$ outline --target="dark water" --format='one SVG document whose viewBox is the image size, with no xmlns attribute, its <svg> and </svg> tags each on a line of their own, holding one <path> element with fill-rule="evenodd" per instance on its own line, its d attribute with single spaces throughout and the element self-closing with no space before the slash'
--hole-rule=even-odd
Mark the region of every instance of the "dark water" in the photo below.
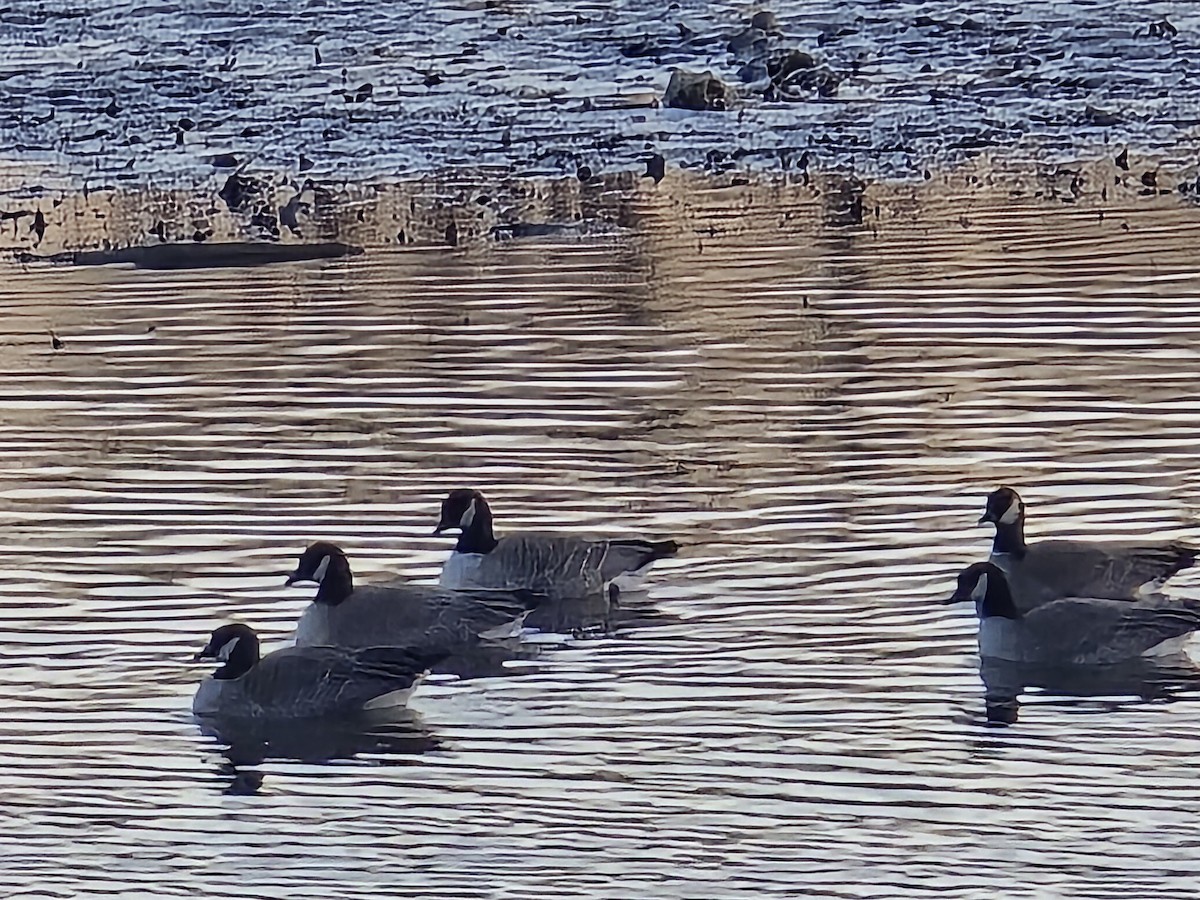
<svg viewBox="0 0 1200 900">
<path fill-rule="evenodd" d="M 356 0 L 185 0 L 175 3 L 31 0 L 0 7 L 3 163 L 20 162 L 16 187 L 195 182 L 214 177 L 218 188 L 231 169 L 214 170 L 211 163 L 325 179 L 426 172 L 444 167 L 496 165 L 523 175 L 628 169 L 653 152 L 686 167 L 853 166 L 859 173 L 912 175 L 965 156 L 997 150 L 1030 160 L 1077 159 L 1081 149 L 1114 156 L 1123 145 L 1189 164 L 1195 156 L 1200 19 L 1186 3 L 1055 2 L 960 4 L 951 1 L 771 4 L 780 26 L 767 52 L 805 51 L 838 85 L 829 97 L 804 89 L 787 100 L 773 100 L 738 75 L 751 56 L 728 49 L 756 7 L 708 0 L 530 3 L 484 0 L 437 4 Z M 649 107 L 666 87 L 673 67 L 715 72 L 744 94 L 735 112 L 701 114 Z"/>
<path fill-rule="evenodd" d="M 126 269 L 8 269 L 0 291 L 5 318 L 0 427 L 2 721 L 0 884 L 6 896 L 473 897 L 1193 897 L 1200 853 L 1200 797 L 1194 789 L 1200 706 L 1189 694 L 1145 700 L 1122 684 L 1082 698 L 1029 690 L 1009 728 L 988 727 L 970 611 L 940 606 L 958 567 L 986 553 L 988 532 L 974 527 L 985 493 L 1001 481 L 1022 487 L 1038 534 L 1193 537 L 1199 493 L 1194 387 L 1200 377 L 1200 274 L 1192 254 L 1198 229 L 1185 217 L 979 208 L 953 229 L 915 218 L 879 232 L 781 229 L 789 210 L 736 211 L 714 196 L 709 213 L 685 226 L 670 209 L 643 208 L 629 229 L 601 239 L 514 241 L 488 252 L 374 250 L 351 260 L 232 272 L 153 273 Z M 542 637 L 542 650 L 493 678 L 423 684 L 407 717 L 369 735 L 323 732 L 325 754 L 244 734 L 233 747 L 202 734 L 187 710 L 200 672 L 185 663 L 217 622 L 236 617 L 255 624 L 272 645 L 285 640 L 308 596 L 280 582 L 307 541 L 324 536 L 345 545 L 361 578 L 433 577 L 448 546 L 429 536 L 444 491 L 468 483 L 487 491 L 502 526 L 671 534 L 688 544 L 631 603 L 648 615 L 607 635 Z"/>
</svg>

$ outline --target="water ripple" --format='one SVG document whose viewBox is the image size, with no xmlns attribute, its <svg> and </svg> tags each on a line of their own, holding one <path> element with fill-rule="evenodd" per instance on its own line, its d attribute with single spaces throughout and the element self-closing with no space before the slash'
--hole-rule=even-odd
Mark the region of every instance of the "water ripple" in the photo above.
<svg viewBox="0 0 1200 900">
<path fill-rule="evenodd" d="M 570 241 L 513 241 L 484 259 L 448 251 L 376 251 L 349 262 L 221 274 L 59 269 L 9 272 L 0 295 L 11 316 L 0 394 L 0 516 L 9 538 L 0 550 L 4 779 L 0 867 L 17 896 L 74 895 L 525 897 L 879 897 L 1192 896 L 1200 806 L 1192 786 L 1200 709 L 1190 696 L 1060 696 L 1031 686 L 1011 728 L 988 727 L 969 611 L 942 607 L 956 568 L 986 552 L 987 533 L 973 525 L 991 486 L 1017 482 L 1034 510 L 1034 533 L 1188 538 L 1199 504 L 1192 396 L 1200 331 L 1200 280 L 1185 232 L 1149 228 L 1115 239 L 1094 216 L 1029 217 L 977 208 L 974 229 L 931 236 L 904 229 L 793 242 L 761 208 L 694 244 L 651 209 L 625 233 Z M 285 640 L 308 595 L 281 585 L 299 550 L 316 536 L 341 541 L 362 580 L 434 576 L 448 545 L 430 535 L 441 496 L 466 483 L 485 489 L 503 526 L 677 534 L 685 550 L 659 567 L 615 634 L 555 638 L 499 675 L 422 685 L 404 728 L 325 748 L 342 759 L 320 763 L 298 745 L 265 750 L 255 735 L 222 741 L 201 733 L 187 712 L 198 672 L 185 663 L 218 620 L 252 620 L 271 647 Z M 1184 572 L 1177 589 L 1195 596 L 1199 577 Z"/>
</svg>

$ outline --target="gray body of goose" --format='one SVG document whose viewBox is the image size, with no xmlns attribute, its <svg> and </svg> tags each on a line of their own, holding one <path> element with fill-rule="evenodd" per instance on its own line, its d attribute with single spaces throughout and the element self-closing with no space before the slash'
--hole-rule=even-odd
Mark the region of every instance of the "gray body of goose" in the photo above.
<svg viewBox="0 0 1200 900">
<path fill-rule="evenodd" d="M 680 547 L 675 541 L 623 540 L 591 540 L 563 534 L 528 532 L 495 537 L 491 510 L 482 494 L 478 490 L 460 489 L 451 492 L 442 504 L 440 520 L 435 535 L 454 528 L 461 531 L 456 546 L 443 567 L 440 582 L 444 587 L 458 589 L 483 588 L 508 590 L 529 589 L 555 597 L 587 597 L 615 586 L 622 589 L 633 588 L 655 561 L 675 555 Z"/>
<path fill-rule="evenodd" d="M 375 647 L 352 652 L 329 647 L 291 647 L 260 657 L 258 637 L 250 627 L 237 622 L 219 627 L 195 660 L 214 660 L 223 665 L 200 685 L 193 702 L 193 712 L 199 716 L 259 718 L 302 718 L 350 715 L 370 709 L 401 705 L 424 672 L 446 654 L 439 650 L 413 650 L 391 647 Z"/>
<path fill-rule="evenodd" d="M 433 586 L 406 584 L 371 585 L 355 587 L 349 561 L 340 548 L 324 540 L 308 546 L 286 583 L 313 582 L 319 586 L 313 603 L 301 614 L 295 636 L 297 646 L 327 645 L 350 649 L 386 645 L 390 646 L 458 648 L 475 642 L 481 637 L 501 637 L 519 633 L 524 617 L 545 598 L 531 592 L 495 591 L 456 592 Z"/>
<path fill-rule="evenodd" d="M 990 560 L 1004 570 L 1018 608 L 1025 612 L 1041 604 L 1067 597 L 1081 597 L 1132 601 L 1140 598 L 1142 588 L 1157 586 L 1181 570 L 1191 567 L 1196 561 L 1197 549 L 1178 542 L 1150 544 L 1072 540 L 1049 540 L 1026 543 L 1024 538 L 1025 504 L 1012 488 L 1002 487 L 990 494 L 980 523 L 991 522 L 997 527 Z"/>
<path fill-rule="evenodd" d="M 946 602 L 974 602 L 979 620 L 978 640 L 980 657 L 1039 664 L 1097 665 L 1123 662 L 1145 655 L 1177 652 L 1190 635 L 1200 627 L 1200 606 L 1190 601 L 1161 599 L 1136 602 L 1097 598 L 1067 598 L 1048 602 L 1024 613 L 1016 606 L 1003 570 L 989 561 L 973 564 L 959 574 L 956 590 Z"/>
</svg>

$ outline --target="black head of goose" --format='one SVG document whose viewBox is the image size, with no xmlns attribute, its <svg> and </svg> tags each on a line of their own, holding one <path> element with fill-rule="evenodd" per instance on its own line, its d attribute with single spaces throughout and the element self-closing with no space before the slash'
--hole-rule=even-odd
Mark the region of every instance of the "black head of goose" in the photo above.
<svg viewBox="0 0 1200 900">
<path fill-rule="evenodd" d="M 285 585 L 290 586 L 299 583 L 315 583 L 319 586 L 313 602 L 335 607 L 350 598 L 354 592 L 353 577 L 348 558 L 338 546 L 328 541 L 316 541 L 301 554 L 296 569 L 286 578 Z"/>
<path fill-rule="evenodd" d="M 194 660 L 219 662 L 219 668 L 199 686 L 193 702 L 193 712 L 199 716 L 301 718 L 353 714 L 364 710 L 402 704 L 422 674 L 446 655 L 443 650 L 379 647 L 350 651 L 329 647 L 288 647 L 261 657 L 258 637 L 252 628 L 242 623 L 230 623 L 217 628 Z"/>
<path fill-rule="evenodd" d="M 1024 554 L 1026 547 L 1024 536 L 1025 512 L 1024 504 L 1017 492 L 1011 488 L 1002 486 L 988 496 L 983 514 L 977 523 L 981 525 L 988 523 L 995 524 L 996 530 L 992 554 L 1008 553 L 1020 556 Z"/>
<path fill-rule="evenodd" d="M 673 540 L 653 541 L 640 539 L 594 540 L 565 534 L 532 532 L 518 532 L 497 537 L 494 532 L 492 511 L 484 495 L 479 490 L 462 488 L 451 491 L 442 503 L 436 534 L 458 529 L 459 538 L 441 573 L 440 584 L 449 589 L 529 589 L 557 597 L 589 596 L 610 588 L 634 586 L 655 561 L 677 554 L 679 545 Z"/>
<path fill-rule="evenodd" d="M 1133 601 L 1142 598 L 1141 590 L 1148 585 L 1158 585 L 1196 562 L 1197 549 L 1178 542 L 1146 543 L 1061 539 L 1027 542 L 1025 538 L 1026 504 L 1014 489 L 1002 487 L 990 493 L 980 524 L 991 523 L 997 528 L 990 559 L 1005 572 L 1017 606 L 1024 611 L 1065 596 Z"/>
<path fill-rule="evenodd" d="M 339 546 L 325 540 L 312 543 L 302 554 L 295 570 L 286 580 L 287 585 L 309 582 L 319 585 L 313 603 L 303 612 L 296 630 L 297 645 L 326 645 L 355 648 L 383 645 L 457 647 L 475 642 L 479 637 L 497 637 L 515 632 L 526 614 L 545 598 L 531 592 L 497 591 L 456 592 L 434 586 L 399 582 L 355 587 L 349 560 Z"/>
<path fill-rule="evenodd" d="M 488 502 L 480 491 L 473 489 L 456 489 L 451 491 L 442 503 L 439 521 L 433 535 L 438 536 L 449 530 L 458 529 L 459 535 L 455 548 L 455 553 L 489 554 L 498 544 L 493 531 L 493 516 Z"/>
</svg>

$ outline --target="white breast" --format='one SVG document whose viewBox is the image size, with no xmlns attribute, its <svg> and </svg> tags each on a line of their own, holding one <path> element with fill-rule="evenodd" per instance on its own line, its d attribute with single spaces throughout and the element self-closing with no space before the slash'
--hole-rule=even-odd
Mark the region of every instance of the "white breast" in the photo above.
<svg viewBox="0 0 1200 900">
<path fill-rule="evenodd" d="M 295 646 L 324 646 L 331 644 L 331 633 L 329 617 L 332 610 L 326 605 L 314 602 L 305 609 L 298 621 L 294 637 Z"/>
<path fill-rule="evenodd" d="M 478 572 L 484 558 L 482 554 L 452 552 L 443 567 L 439 581 L 440 585 L 450 590 L 461 590 L 476 587 L 485 587 L 478 582 Z"/>
<path fill-rule="evenodd" d="M 1023 637 L 1020 623 L 1007 618 L 992 616 L 980 621 L 978 635 L 979 653 L 981 657 L 1000 659 L 1012 661 L 1020 661 L 1024 659 Z"/>
<path fill-rule="evenodd" d="M 210 677 L 203 681 L 197 691 L 193 701 L 193 713 L 198 715 L 214 714 L 220 710 L 220 699 L 222 686 L 221 682 Z"/>
</svg>

